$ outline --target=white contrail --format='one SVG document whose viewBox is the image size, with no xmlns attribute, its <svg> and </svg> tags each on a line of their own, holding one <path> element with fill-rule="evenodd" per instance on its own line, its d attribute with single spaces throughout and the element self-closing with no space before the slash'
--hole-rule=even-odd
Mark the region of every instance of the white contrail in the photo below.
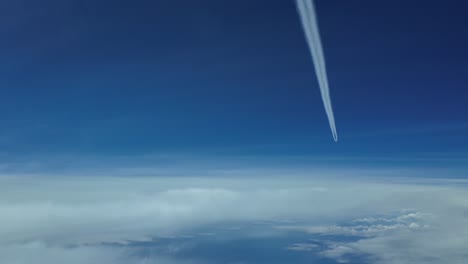
<svg viewBox="0 0 468 264">
<path fill-rule="evenodd" d="M 320 89 L 323 102 L 333 136 L 334 140 L 338 140 L 334 117 L 331 100 L 330 98 L 329 87 L 324 56 L 318 27 L 314 5 L 312 0 L 296 0 L 298 12 L 300 16 L 304 31 L 310 51 L 311 52 L 316 74 Z"/>
</svg>

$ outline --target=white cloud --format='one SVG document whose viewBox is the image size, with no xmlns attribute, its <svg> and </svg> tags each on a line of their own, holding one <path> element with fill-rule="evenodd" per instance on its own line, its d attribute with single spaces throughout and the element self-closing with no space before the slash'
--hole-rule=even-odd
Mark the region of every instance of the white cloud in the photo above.
<svg viewBox="0 0 468 264">
<path fill-rule="evenodd" d="M 101 243 L 112 242 L 125 244 L 128 240 L 146 240 L 150 238 L 175 235 L 192 228 L 228 221 L 255 221 L 285 219 L 304 219 L 311 223 L 316 230 L 306 230 L 302 227 L 294 227 L 304 231 L 347 234 L 360 234 L 368 237 L 357 242 L 337 245 L 322 254 L 345 262 L 348 252 L 360 252 L 372 255 L 382 263 L 406 263 L 424 263 L 410 260 L 426 259 L 425 252 L 431 257 L 457 256 L 460 260 L 464 255 L 462 250 L 468 242 L 466 209 L 468 205 L 468 192 L 463 188 L 425 184 L 386 183 L 382 181 L 377 183 L 296 178 L 265 178 L 255 179 L 237 178 L 128 178 L 96 177 L 0 177 L 0 246 L 5 254 L 0 254 L 0 263 L 18 264 L 51 263 L 88 263 L 87 259 L 103 259 L 98 263 L 118 263 L 127 255 L 115 249 L 101 247 Z M 403 208 L 411 208 L 392 218 L 382 217 L 386 212 L 396 212 Z M 406 243 L 414 247 L 412 254 L 406 254 L 400 246 Z M 25 257 L 39 255 L 38 251 L 47 253 L 42 261 Z M 357 219 L 352 226 L 341 226 L 336 223 Z M 89 256 L 86 260 L 74 256 Z M 13 263 L 16 254 L 20 257 Z M 302 247 L 297 243 L 296 249 Z"/>
<path fill-rule="evenodd" d="M 390 214 L 386 216 L 376 217 L 370 217 L 362 218 L 351 221 L 351 223 L 346 225 L 328 225 L 320 226 L 310 225 L 289 225 L 277 226 L 278 229 L 300 231 L 315 234 L 337 235 L 354 236 L 371 237 L 379 235 L 383 235 L 392 232 L 404 230 L 412 230 L 427 229 L 431 228 L 430 223 L 433 217 L 432 215 L 419 212 L 407 212 L 407 210 L 402 210 L 401 212 Z"/>
<path fill-rule="evenodd" d="M 82 247 L 76 248 L 68 247 L 56 247 L 48 246 L 41 242 L 30 242 L 22 244 L 3 245 L 0 249 L 0 257 L 1 263 L 10 264 L 25 264 L 56 263 L 81 264 L 111 263 L 124 264 L 127 259 L 123 253 L 119 250 L 114 250 L 96 247 Z"/>
<path fill-rule="evenodd" d="M 412 263 L 416 264 L 431 263 L 444 263 L 459 264 L 466 263 L 468 256 L 466 252 L 467 235 L 465 231 L 460 230 L 456 233 L 446 229 L 416 234 L 408 232 L 400 232 L 389 235 L 360 240 L 356 242 L 339 245 L 350 250 L 344 253 L 360 254 L 367 254 L 373 256 L 373 263 L 384 264 L 397 263 L 408 264 Z M 345 254 L 333 248 L 324 252 L 323 255 L 338 259 L 346 259 Z"/>
<path fill-rule="evenodd" d="M 370 217 L 362 218 L 352 221 L 347 225 L 313 226 L 284 226 L 280 227 L 309 233 L 327 235 L 353 236 L 360 237 L 356 242 L 341 242 L 321 241 L 329 244 L 327 249 L 322 251 L 321 255 L 346 264 L 353 256 L 369 256 L 371 263 L 380 264 L 389 264 L 398 263 L 405 264 L 446 263 L 458 264 L 467 263 L 468 255 L 466 248 L 468 241 L 468 217 L 464 216 L 463 208 L 467 208 L 468 197 L 457 188 L 443 190 L 446 194 L 446 200 L 438 201 L 445 203 L 446 207 L 443 211 L 435 210 L 431 214 L 404 210 L 398 214 L 392 216 Z M 422 196 L 428 203 L 425 209 L 429 210 L 434 202 L 429 196 Z M 454 196 L 450 195 L 449 190 L 455 192 Z M 451 202 L 453 198 L 457 203 Z M 437 195 L 435 199 L 441 199 Z"/>
<path fill-rule="evenodd" d="M 297 251 L 311 251 L 316 250 L 318 246 L 317 244 L 307 243 L 296 243 L 291 245 L 285 248 L 288 250 Z"/>
<path fill-rule="evenodd" d="M 338 245 L 334 248 L 329 249 L 323 252 L 323 255 L 329 257 L 337 259 L 347 259 L 345 254 L 364 254 L 372 256 L 374 264 L 390 264 L 394 263 L 409 264 L 441 263 L 462 264 L 467 263 L 468 255 L 466 248 L 468 241 L 468 233 L 466 230 L 467 221 L 464 226 L 454 226 L 450 227 L 446 226 L 442 228 L 415 233 L 407 230 L 402 230 L 389 234 L 381 235 L 370 238 L 360 240 L 356 242 L 346 243 Z M 345 252 L 336 249 L 340 246 L 349 249 Z"/>
<path fill-rule="evenodd" d="M 337 260 L 340 263 L 347 263 L 348 261 L 346 257 L 346 255 L 351 254 L 357 254 L 356 250 L 350 247 L 341 245 L 333 245 L 332 248 L 323 252 L 322 253 L 323 256 Z"/>
</svg>

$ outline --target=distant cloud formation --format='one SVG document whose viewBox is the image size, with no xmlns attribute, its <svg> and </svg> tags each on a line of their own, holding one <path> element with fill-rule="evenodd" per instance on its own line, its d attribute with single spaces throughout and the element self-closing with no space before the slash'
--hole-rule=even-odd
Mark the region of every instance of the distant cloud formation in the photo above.
<svg viewBox="0 0 468 264">
<path fill-rule="evenodd" d="M 208 226 L 215 223 L 234 222 L 275 221 L 279 219 L 307 219 L 308 225 L 285 221 L 277 223 L 271 232 L 294 230 L 299 232 L 362 236 L 358 241 L 331 244 L 319 253 L 324 256 L 345 262 L 348 254 L 366 254 L 376 257 L 375 263 L 438 263 L 442 260 L 447 263 L 465 263 L 468 238 L 466 210 L 468 206 L 468 190 L 460 187 L 435 185 L 427 183 L 366 183 L 358 181 L 339 181 L 301 178 L 251 179 L 207 178 L 169 178 L 49 177 L 39 176 L 35 177 L 0 177 L 0 262 L 9 264 L 56 263 L 145 263 L 146 259 L 133 252 L 126 244 L 138 241 L 148 241 L 156 237 L 176 237 L 202 226 Z M 299 241 L 290 245 L 288 250 L 301 251 L 315 251 L 315 246 Z M 151 255 L 159 263 L 181 263 L 161 256 Z M 106 247 L 105 244 L 117 244 L 123 247 Z M 403 248 L 411 248 L 411 252 Z"/>
<path fill-rule="evenodd" d="M 291 245 L 286 248 L 287 250 L 298 251 L 310 251 L 314 250 L 319 246 L 315 244 L 300 243 L 296 243 Z"/>
</svg>

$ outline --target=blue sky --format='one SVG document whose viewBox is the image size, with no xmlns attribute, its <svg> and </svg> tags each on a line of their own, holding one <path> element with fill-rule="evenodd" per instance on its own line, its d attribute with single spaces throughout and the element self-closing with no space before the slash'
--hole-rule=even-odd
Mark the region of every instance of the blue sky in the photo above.
<svg viewBox="0 0 468 264">
<path fill-rule="evenodd" d="M 171 1 L 47 1 L 38 3 L 27 0 L 1 3 L 0 50 L 2 75 L 0 79 L 0 154 L 5 163 L 55 157 L 70 156 L 86 159 L 91 156 L 101 157 L 157 155 L 165 154 L 239 157 L 245 155 L 267 156 L 360 157 L 359 166 L 370 166 L 375 163 L 367 157 L 417 159 L 466 160 L 468 121 L 466 62 L 468 58 L 465 49 L 468 43 L 464 2 L 446 1 L 442 6 L 439 1 L 361 1 L 357 3 L 336 1 L 318 1 L 317 6 L 340 141 L 337 145 L 331 139 L 311 61 L 294 4 L 289 1 L 211 1 L 175 3 Z"/>
</svg>

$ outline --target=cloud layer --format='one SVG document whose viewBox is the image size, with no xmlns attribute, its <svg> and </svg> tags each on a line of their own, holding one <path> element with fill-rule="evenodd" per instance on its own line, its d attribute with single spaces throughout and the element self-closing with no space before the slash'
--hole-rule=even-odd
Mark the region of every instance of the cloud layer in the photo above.
<svg viewBox="0 0 468 264">
<path fill-rule="evenodd" d="M 0 177 L 0 249 L 0 262 L 16 264 L 43 263 L 94 263 L 98 260 L 108 263 L 137 263 L 145 260 L 137 257 L 128 249 L 105 247 L 109 242 L 124 245 L 130 241 L 144 241 L 160 237 L 176 236 L 199 227 L 234 221 L 247 222 L 284 219 L 299 219 L 308 225 L 292 225 L 287 228 L 302 232 L 363 236 L 359 241 L 340 244 L 323 252 L 324 256 L 346 261 L 346 254 L 368 254 L 375 257 L 375 263 L 427 263 L 428 258 L 435 260 L 450 257 L 451 263 L 459 263 L 466 256 L 463 249 L 468 242 L 467 224 L 468 192 L 462 187 L 424 183 L 397 183 L 325 180 L 300 178 L 243 179 L 221 178 L 179 178 L 45 177 Z M 290 249 L 311 248 L 299 242 Z M 388 212 L 401 212 L 408 210 L 398 215 L 387 217 Z M 406 245 L 412 249 L 406 252 L 400 245 Z M 354 224 L 346 225 L 339 224 L 347 221 Z M 160 258 L 163 263 L 173 261 Z"/>
</svg>

